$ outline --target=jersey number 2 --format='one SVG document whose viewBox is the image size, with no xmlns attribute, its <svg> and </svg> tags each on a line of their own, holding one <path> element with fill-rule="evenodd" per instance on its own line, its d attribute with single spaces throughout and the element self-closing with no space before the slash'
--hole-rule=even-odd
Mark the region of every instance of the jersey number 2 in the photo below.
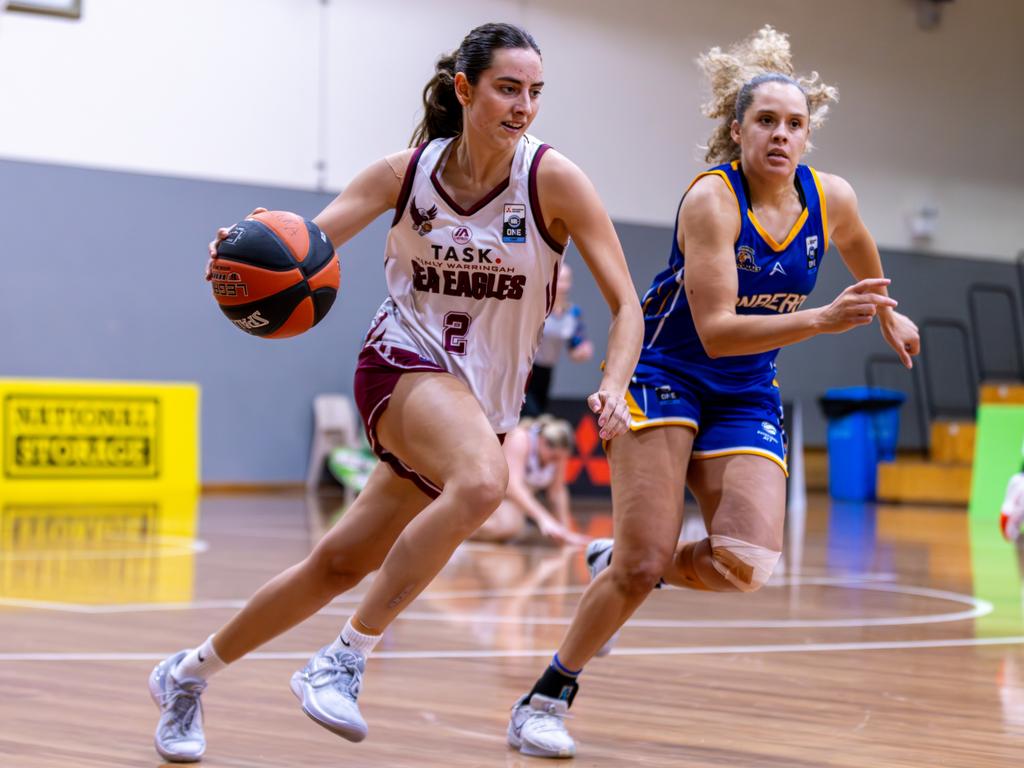
<svg viewBox="0 0 1024 768">
<path fill-rule="evenodd" d="M 467 343 L 466 336 L 473 318 L 464 312 L 448 312 L 444 318 L 444 327 L 443 344 L 446 351 L 456 355 L 465 355 Z"/>
</svg>

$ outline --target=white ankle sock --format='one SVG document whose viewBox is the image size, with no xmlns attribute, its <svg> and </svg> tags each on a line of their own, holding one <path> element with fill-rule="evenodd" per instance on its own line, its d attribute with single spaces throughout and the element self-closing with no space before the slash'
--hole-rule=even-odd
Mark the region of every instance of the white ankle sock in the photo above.
<svg viewBox="0 0 1024 768">
<path fill-rule="evenodd" d="M 369 656 L 383 635 L 363 634 L 354 629 L 350 618 L 338 638 L 330 645 L 330 651 L 334 653 L 344 650 L 357 652 L 365 657 Z"/>
<path fill-rule="evenodd" d="M 198 648 L 190 650 L 172 671 L 172 676 L 179 681 L 186 679 L 198 679 L 204 681 L 227 666 L 219 657 L 213 648 L 212 635 Z"/>
</svg>

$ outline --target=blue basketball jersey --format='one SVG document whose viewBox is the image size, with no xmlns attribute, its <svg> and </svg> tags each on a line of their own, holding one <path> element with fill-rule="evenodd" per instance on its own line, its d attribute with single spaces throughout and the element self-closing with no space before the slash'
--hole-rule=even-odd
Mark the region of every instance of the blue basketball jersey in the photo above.
<svg viewBox="0 0 1024 768">
<path fill-rule="evenodd" d="M 798 311 L 814 287 L 822 257 L 828 246 L 826 206 L 819 178 L 810 166 L 798 165 L 794 182 L 804 207 L 799 217 L 784 240 L 780 244 L 759 223 L 749 203 L 749 192 L 739 161 L 715 167 L 698 175 L 687 190 L 703 176 L 718 175 L 726 182 L 735 196 L 741 217 L 741 228 L 734 246 L 738 283 L 736 310 L 738 314 L 771 315 Z M 741 392 L 756 384 L 770 384 L 774 376 L 774 362 L 779 349 L 748 355 L 710 358 L 705 352 L 696 330 L 685 290 L 685 258 L 678 245 L 678 216 L 668 267 L 657 275 L 643 299 L 645 335 L 640 365 L 671 370 L 683 369 L 699 376 L 722 392 Z"/>
</svg>

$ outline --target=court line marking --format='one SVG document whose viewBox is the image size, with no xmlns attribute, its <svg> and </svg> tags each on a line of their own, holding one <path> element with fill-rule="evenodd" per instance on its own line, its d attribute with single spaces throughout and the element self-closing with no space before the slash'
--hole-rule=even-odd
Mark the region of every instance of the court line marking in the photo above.
<svg viewBox="0 0 1024 768">
<path fill-rule="evenodd" d="M 9 597 L 0 597 L 0 606 L 5 606 L 74 613 L 99 614 L 240 608 L 246 604 L 247 599 L 225 599 L 179 602 L 107 604 L 82 604 Z M 588 585 L 565 586 L 567 587 L 481 590 L 455 590 L 443 592 L 425 592 L 417 598 L 421 601 L 480 598 L 550 596 L 581 594 Z M 895 580 L 894 574 L 856 574 L 827 577 L 787 577 L 769 582 L 765 588 L 789 586 L 836 586 L 849 585 L 853 588 L 860 584 Z M 347 604 L 359 604 L 365 593 L 352 593 L 335 599 L 319 613 L 331 610 L 332 606 Z M 668 587 L 673 591 L 682 588 Z"/>
<path fill-rule="evenodd" d="M 962 638 L 904 641 L 768 644 L 712 646 L 638 647 L 616 647 L 612 656 L 707 655 L 774 653 L 825 652 L 927 649 L 1014 645 L 1024 645 L 1024 635 L 988 638 Z M 427 651 L 375 651 L 373 657 L 377 659 L 408 660 L 523 658 L 550 657 L 555 649 L 503 650 L 485 650 L 458 649 Z M 167 653 L 0 653 L 0 662 L 113 662 L 160 661 L 167 657 Z M 315 651 L 296 652 L 254 652 L 244 658 L 256 661 L 306 661 Z"/>
<path fill-rule="evenodd" d="M 896 584 L 865 583 L 852 584 L 825 584 L 834 587 L 849 589 L 861 589 L 919 596 L 959 603 L 971 606 L 968 610 L 949 613 L 870 618 L 866 617 L 827 619 L 790 619 L 768 620 L 743 619 L 731 620 L 684 620 L 630 619 L 625 626 L 639 628 L 781 628 L 845 628 L 887 626 L 906 626 L 969 620 L 987 615 L 995 609 L 992 603 L 971 596 L 940 590 Z M 519 617 L 496 614 L 452 613 L 435 613 L 409 610 L 402 613 L 397 619 L 421 621 L 446 621 L 456 623 L 486 623 L 528 625 L 568 625 L 573 617 Z M 347 615 L 350 611 L 327 607 L 319 612 L 326 615 Z"/>
<path fill-rule="evenodd" d="M 800 585 L 813 585 L 894 593 L 919 596 L 959 603 L 971 606 L 968 610 L 936 614 L 921 614 L 898 616 L 809 619 L 668 620 L 633 618 L 626 625 L 635 628 L 696 629 L 732 628 L 767 629 L 849 628 L 888 626 L 906 626 L 954 622 L 974 619 L 990 614 L 995 607 L 990 602 L 969 596 L 942 590 L 865 580 L 816 577 L 800 581 Z M 214 609 L 239 609 L 245 604 L 245 600 L 213 600 L 188 603 L 166 603 L 86 606 L 73 604 L 5 598 L 0 603 L 12 606 L 86 614 L 105 614 Z M 514 624 L 520 626 L 568 626 L 573 616 L 540 617 L 536 616 L 511 616 L 492 613 L 466 613 L 418 611 L 409 610 L 402 613 L 396 620 L 408 621 L 490 624 Z M 512 590 L 476 591 L 475 595 L 485 597 L 557 595 L 581 592 L 584 586 L 542 590 Z M 323 608 L 317 613 L 329 616 L 347 616 L 352 609 L 339 607 L 338 603 L 355 603 L 362 596 L 351 596 Z M 435 600 L 445 595 L 465 597 L 466 592 L 434 593 Z"/>
</svg>

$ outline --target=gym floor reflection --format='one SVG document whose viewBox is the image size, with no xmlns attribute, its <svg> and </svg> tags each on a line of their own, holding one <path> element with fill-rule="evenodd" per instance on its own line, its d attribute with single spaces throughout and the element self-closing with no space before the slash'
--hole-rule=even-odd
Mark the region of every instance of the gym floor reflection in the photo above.
<svg viewBox="0 0 1024 768">
<path fill-rule="evenodd" d="M 769 585 L 756 594 L 719 595 L 672 589 L 656 591 L 623 631 L 613 654 L 588 665 L 569 726 L 579 742 L 578 765 L 797 766 L 1003 766 L 1017 763 L 1024 740 L 1024 672 L 1020 550 L 1000 540 L 996 522 L 972 530 L 963 509 L 840 504 L 812 495 L 805 520 L 791 520 L 785 554 Z M 2 507 L 0 678 L 0 753 L 6 766 L 158 765 L 151 741 L 157 715 L 144 685 L 152 664 L 172 651 L 195 644 L 223 623 L 261 583 L 303 557 L 340 512 L 340 500 L 276 494 L 142 500 L 109 504 L 17 503 Z M 365 589 L 365 584 L 215 678 L 205 696 L 209 766 L 458 766 L 535 764 L 503 745 L 507 710 L 541 670 L 563 634 L 588 577 L 581 550 L 546 547 L 539 539 L 512 546 L 464 544 L 430 588 L 392 626 L 370 663 L 360 700 L 371 729 L 367 742 L 350 745 L 305 719 L 287 688 L 288 677 L 313 650 L 332 639 Z M 586 532 L 606 536 L 612 528 L 607 502 L 577 502 Z M 686 536 L 703 536 L 701 522 L 687 518 Z"/>
</svg>

